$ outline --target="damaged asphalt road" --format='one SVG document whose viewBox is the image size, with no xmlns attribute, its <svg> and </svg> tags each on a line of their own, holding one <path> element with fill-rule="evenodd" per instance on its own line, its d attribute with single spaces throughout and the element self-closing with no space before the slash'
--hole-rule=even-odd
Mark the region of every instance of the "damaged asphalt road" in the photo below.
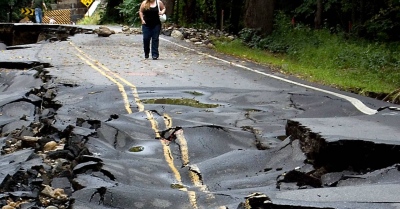
<svg viewBox="0 0 400 209">
<path fill-rule="evenodd" d="M 214 53 L 205 48 L 193 46 L 162 35 L 159 60 L 144 60 L 142 52 L 141 35 L 127 35 L 118 33 L 106 38 L 90 34 L 76 34 L 65 41 L 42 42 L 0 51 L 0 125 L 1 129 L 0 186 L 0 207 L 9 208 L 218 208 L 400 208 L 400 157 L 400 114 L 398 107 L 373 99 L 303 82 L 271 71 L 266 67 Z M 277 80 L 274 76 L 294 81 Z M 303 85 L 309 85 L 323 90 L 312 89 Z M 377 114 L 370 115 L 368 108 Z"/>
</svg>

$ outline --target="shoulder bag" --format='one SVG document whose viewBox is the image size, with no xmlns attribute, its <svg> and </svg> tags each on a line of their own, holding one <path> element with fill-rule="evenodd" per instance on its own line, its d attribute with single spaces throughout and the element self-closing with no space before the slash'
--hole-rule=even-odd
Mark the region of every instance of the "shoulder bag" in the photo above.
<svg viewBox="0 0 400 209">
<path fill-rule="evenodd" d="M 161 14 L 163 15 L 159 15 L 160 20 L 162 23 L 166 21 L 167 18 L 165 14 Z M 157 2 L 158 10 L 161 11 L 160 8 L 159 4 L 160 2 L 160 0 L 156 0 L 159 1 Z"/>
</svg>

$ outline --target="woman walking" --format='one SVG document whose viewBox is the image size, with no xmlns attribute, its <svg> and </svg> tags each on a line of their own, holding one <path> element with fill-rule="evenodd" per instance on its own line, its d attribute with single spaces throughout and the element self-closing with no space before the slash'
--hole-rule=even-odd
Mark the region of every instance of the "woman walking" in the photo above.
<svg viewBox="0 0 400 209">
<path fill-rule="evenodd" d="M 158 51 L 159 43 L 159 37 L 161 29 L 161 22 L 158 16 L 165 13 L 165 7 L 163 3 L 159 0 L 144 0 L 140 7 L 139 14 L 141 19 L 142 25 L 143 40 L 144 54 L 146 59 L 149 58 L 150 48 L 150 41 L 151 43 L 151 53 L 153 60 L 158 59 L 159 55 L 159 49 Z"/>
</svg>

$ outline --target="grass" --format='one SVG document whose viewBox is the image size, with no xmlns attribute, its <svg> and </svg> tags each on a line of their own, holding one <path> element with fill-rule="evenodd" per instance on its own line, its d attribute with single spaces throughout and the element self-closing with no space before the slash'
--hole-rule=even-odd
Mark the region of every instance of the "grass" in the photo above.
<svg viewBox="0 0 400 209">
<path fill-rule="evenodd" d="M 99 13 L 97 12 L 96 12 L 91 16 L 86 16 L 81 19 L 78 22 L 77 20 L 77 25 L 99 25 L 100 23 L 101 17 Z"/>
<path fill-rule="evenodd" d="M 312 31 L 304 29 L 288 29 L 291 31 L 279 31 L 271 36 L 264 39 L 257 37 L 252 40 L 247 39 L 247 42 L 237 39 L 231 42 L 225 40 L 221 41 L 215 41 L 217 51 L 254 61 L 261 64 L 267 65 L 274 69 L 286 74 L 294 75 L 305 80 L 335 87 L 340 89 L 357 93 L 368 96 L 375 95 L 380 95 L 381 98 L 400 88 L 400 43 L 389 44 L 367 42 L 362 40 L 347 40 L 340 36 L 331 34 L 325 31 Z M 261 43 L 265 45 L 257 45 Z"/>
</svg>

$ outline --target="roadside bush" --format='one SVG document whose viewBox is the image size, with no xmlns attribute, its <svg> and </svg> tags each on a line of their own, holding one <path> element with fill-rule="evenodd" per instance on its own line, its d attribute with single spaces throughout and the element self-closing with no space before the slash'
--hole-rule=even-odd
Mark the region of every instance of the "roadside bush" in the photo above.
<svg viewBox="0 0 400 209">
<path fill-rule="evenodd" d="M 239 38 L 248 46 L 252 48 L 258 48 L 258 44 L 257 44 L 261 38 L 260 31 L 260 29 L 257 29 L 245 28 L 241 30 L 238 35 L 239 35 Z"/>
<path fill-rule="evenodd" d="M 101 11 L 96 11 L 92 16 L 88 17 L 89 16 L 84 16 L 82 19 L 78 20 L 76 24 L 81 25 L 96 25 L 100 24 L 101 16 Z"/>
<path fill-rule="evenodd" d="M 315 30 L 300 24 L 296 25 L 292 25 L 290 19 L 279 12 L 276 18 L 274 31 L 270 36 L 263 37 L 253 29 L 244 29 L 239 33 L 239 37 L 243 43 L 250 47 L 282 55 L 294 62 L 300 64 L 304 75 L 314 78 L 329 81 L 335 85 L 351 88 L 355 88 L 360 90 L 367 89 L 367 91 L 389 91 L 400 85 L 400 42 L 392 42 L 390 43 L 364 40 L 359 38 L 354 38 L 343 32 L 339 31 L 332 32 L 330 28 Z M 294 69 L 283 67 L 283 69 L 299 73 L 299 69 Z M 333 77 L 339 78 L 335 82 Z"/>
<path fill-rule="evenodd" d="M 398 31 L 400 30 L 400 24 L 398 20 L 400 16 L 400 3 L 397 3 L 397 6 L 393 6 L 384 10 L 382 10 L 377 14 L 367 21 L 362 25 L 356 29 L 356 31 L 360 37 L 365 37 L 372 40 L 381 41 L 397 41 L 400 39 L 400 35 Z"/>
<path fill-rule="evenodd" d="M 123 18 L 126 23 L 132 25 L 140 25 L 140 18 L 138 12 L 139 11 L 142 0 L 125 0 L 116 8 L 118 9 L 120 13 L 124 18 Z"/>
<path fill-rule="evenodd" d="M 332 34 L 329 29 L 314 30 L 302 25 L 291 26 L 290 20 L 281 13 L 279 13 L 276 19 L 274 31 L 270 36 L 262 37 L 257 29 L 243 29 L 239 34 L 239 38 L 248 46 L 254 48 L 267 50 L 274 53 L 282 53 L 287 55 L 291 58 L 295 60 L 308 63 L 315 67 L 324 66 L 334 68 L 357 68 L 367 70 L 374 70 L 388 68 L 395 68 L 399 67 L 400 58 L 398 50 L 399 43 L 391 44 L 388 48 L 386 43 L 373 42 L 361 40 L 346 39 L 343 33 Z"/>
</svg>

